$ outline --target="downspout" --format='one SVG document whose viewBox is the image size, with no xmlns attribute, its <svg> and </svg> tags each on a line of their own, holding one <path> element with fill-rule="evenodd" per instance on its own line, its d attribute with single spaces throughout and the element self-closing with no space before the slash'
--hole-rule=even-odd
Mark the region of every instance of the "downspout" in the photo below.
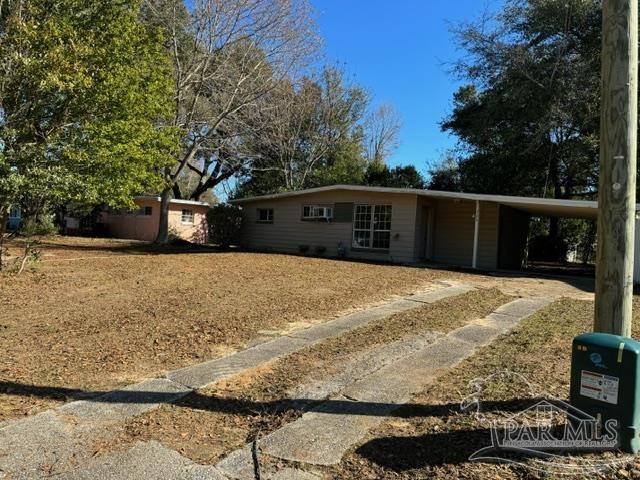
<svg viewBox="0 0 640 480">
<path fill-rule="evenodd" d="M 479 233 L 480 209 L 480 203 L 477 199 L 475 203 L 474 228 L 473 254 L 472 259 L 472 268 L 475 269 L 477 268 L 477 264 Z"/>
</svg>

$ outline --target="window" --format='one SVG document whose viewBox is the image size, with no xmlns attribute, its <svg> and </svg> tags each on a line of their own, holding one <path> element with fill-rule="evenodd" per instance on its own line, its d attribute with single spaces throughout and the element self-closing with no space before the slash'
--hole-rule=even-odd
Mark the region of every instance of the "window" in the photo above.
<svg viewBox="0 0 640 480">
<path fill-rule="evenodd" d="M 19 207 L 15 206 L 14 206 L 10 208 L 9 213 L 9 218 L 19 218 L 20 216 L 20 211 Z"/>
<path fill-rule="evenodd" d="M 257 208 L 258 217 L 257 215 L 258 221 L 258 222 L 263 223 L 273 223 L 274 213 L 274 212 L 273 208 L 259 208 L 258 210 Z"/>
<path fill-rule="evenodd" d="M 184 224 L 194 224 L 194 214 L 192 210 L 186 209 L 182 209 L 181 219 L 181 223 Z"/>
<path fill-rule="evenodd" d="M 138 211 L 138 215 L 141 216 L 151 216 L 152 214 L 152 207 L 150 206 L 144 206 L 146 207 L 141 207 Z"/>
<path fill-rule="evenodd" d="M 390 244 L 391 222 L 391 215 L 392 209 L 391 205 L 356 205 L 354 211 L 353 234 L 353 248 L 389 249 Z"/>
<path fill-rule="evenodd" d="M 333 209 L 332 207 L 317 205 L 303 205 L 303 219 L 329 219 L 333 217 Z"/>
</svg>

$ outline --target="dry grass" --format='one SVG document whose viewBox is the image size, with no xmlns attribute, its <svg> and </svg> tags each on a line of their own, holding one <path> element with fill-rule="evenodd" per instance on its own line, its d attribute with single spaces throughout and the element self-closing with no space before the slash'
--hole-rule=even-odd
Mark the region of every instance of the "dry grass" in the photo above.
<svg viewBox="0 0 640 480">
<path fill-rule="evenodd" d="M 482 480 L 536 478 L 559 478 L 544 475 L 522 467 L 469 462 L 468 458 L 475 451 L 490 444 L 488 427 L 491 420 L 523 410 L 542 397 L 568 398 L 571 342 L 575 335 L 592 330 L 593 302 L 570 299 L 561 299 L 527 320 L 514 332 L 483 349 L 441 378 L 427 390 L 414 398 L 414 404 L 401 410 L 394 419 L 387 422 L 331 472 L 337 478 L 361 479 L 365 478 L 434 479 L 466 478 Z M 483 419 L 460 411 L 460 401 L 473 391 L 468 382 L 477 378 L 485 378 L 504 370 L 520 374 L 527 381 L 518 381 L 518 377 L 511 375 L 501 375 L 491 380 L 482 396 Z M 640 478 L 640 465 L 631 460 L 630 464 L 607 472 L 600 477 L 592 474 L 577 478 Z M 640 334 L 640 310 L 636 307 L 634 333 L 636 339 Z M 633 306 L 640 307 L 640 300 L 636 296 Z M 617 457 L 611 453 L 604 455 L 604 459 Z"/>
<path fill-rule="evenodd" d="M 57 402 L 98 391 L 112 389 L 164 371 L 217 357 L 254 339 L 265 329 L 278 330 L 290 328 L 293 322 L 323 321 L 340 313 L 399 295 L 417 291 L 433 280 L 452 276 L 451 272 L 426 269 L 266 254 L 231 252 L 157 250 L 138 242 L 57 237 L 41 240 L 42 261 L 19 277 L 0 277 L 0 379 L 0 420 L 38 410 Z"/>
<path fill-rule="evenodd" d="M 295 386 L 327 375 L 340 369 L 343 363 L 356 353 L 401 339 L 428 330 L 446 333 L 462 326 L 473 320 L 482 318 L 512 299 L 495 289 L 484 289 L 453 297 L 407 311 L 399 313 L 313 346 L 303 349 L 253 372 L 251 379 L 241 378 L 232 383 L 234 390 L 263 396 L 265 392 L 273 392 L 271 399 L 282 398 L 282 394 Z"/>
<path fill-rule="evenodd" d="M 175 404 L 163 406 L 127 423 L 114 439 L 96 446 L 97 451 L 107 450 L 141 440 L 157 440 L 199 463 L 214 463 L 225 454 L 251 441 L 258 435 L 264 435 L 297 418 L 314 402 L 297 402 L 286 394 L 294 387 L 315 380 L 325 379 L 339 369 L 357 353 L 426 330 L 438 330 L 445 333 L 476 319 L 484 317 L 512 298 L 494 289 L 475 291 L 391 316 L 337 337 L 306 348 L 248 372 L 235 376 L 185 398 Z"/>
</svg>

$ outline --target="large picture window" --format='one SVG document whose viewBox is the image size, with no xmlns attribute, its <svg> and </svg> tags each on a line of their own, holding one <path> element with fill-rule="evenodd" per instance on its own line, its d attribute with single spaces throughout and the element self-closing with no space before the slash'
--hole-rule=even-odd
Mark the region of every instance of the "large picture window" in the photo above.
<svg viewBox="0 0 640 480">
<path fill-rule="evenodd" d="M 391 205 L 356 205 L 354 209 L 353 234 L 353 248 L 388 249 L 390 245 L 391 223 L 391 217 L 392 209 Z"/>
</svg>

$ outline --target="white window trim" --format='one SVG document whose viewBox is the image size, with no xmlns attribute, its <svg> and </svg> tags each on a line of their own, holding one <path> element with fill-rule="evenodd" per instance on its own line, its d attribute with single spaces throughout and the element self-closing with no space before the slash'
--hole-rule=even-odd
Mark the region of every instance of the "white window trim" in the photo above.
<svg viewBox="0 0 640 480">
<path fill-rule="evenodd" d="M 393 214 L 393 209 L 392 204 L 385 203 L 379 204 L 361 203 L 363 204 L 354 204 L 352 226 L 352 248 L 358 250 L 390 251 L 390 244 L 388 248 L 377 247 L 373 247 L 374 232 L 389 232 L 389 238 L 391 241 L 391 227 L 388 229 L 374 229 L 374 223 L 375 207 L 386 206 L 391 207 L 391 218 L 390 223 L 391 225 Z M 355 231 L 368 231 L 364 229 L 356 229 L 356 212 L 358 206 L 369 206 L 372 208 L 370 225 L 368 230 L 370 233 L 369 242 L 369 246 L 363 247 L 355 244 Z"/>
<path fill-rule="evenodd" d="M 256 221 L 257 223 L 270 224 L 274 222 L 275 212 L 274 213 L 274 208 L 270 208 L 268 207 L 266 208 L 257 208 L 256 210 L 257 218 L 256 216 Z M 263 211 L 271 212 L 271 215 L 267 214 L 267 218 L 268 217 L 270 216 L 271 217 L 266 220 L 262 220 L 260 217 L 260 212 Z"/>
<path fill-rule="evenodd" d="M 193 210 L 189 209 L 182 209 L 181 212 L 181 224 L 184 225 L 194 225 L 195 223 L 195 214 Z M 191 220 L 186 220 L 185 222 L 185 213 L 183 212 L 190 212 Z"/>
<path fill-rule="evenodd" d="M 333 218 L 333 205 L 313 204 L 303 204 L 302 209 L 302 218 L 306 220 L 329 220 Z M 323 209 L 325 215 L 322 216 L 313 214 L 318 209 Z M 309 208 L 312 213 L 311 215 L 305 215 L 305 208 Z M 328 209 L 330 212 L 327 217 L 326 213 Z"/>
</svg>

